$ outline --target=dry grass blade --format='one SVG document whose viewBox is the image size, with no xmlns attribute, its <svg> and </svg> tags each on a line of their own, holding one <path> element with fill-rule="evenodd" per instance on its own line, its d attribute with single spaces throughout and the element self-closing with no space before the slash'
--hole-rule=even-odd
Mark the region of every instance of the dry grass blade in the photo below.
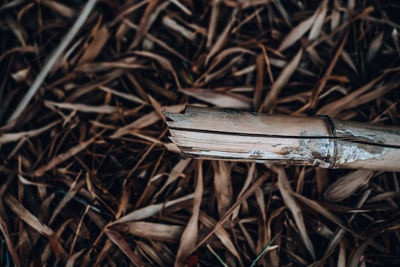
<svg viewBox="0 0 400 267">
<path fill-rule="evenodd" d="M 214 184 L 216 199 L 217 197 L 218 212 L 221 217 L 229 208 L 231 204 L 232 200 L 232 187 L 231 178 L 230 171 L 231 173 L 230 167 L 228 163 L 221 161 L 213 162 L 214 174 Z"/>
<path fill-rule="evenodd" d="M 339 243 L 342 248 L 342 240 L 345 234 L 345 230 L 341 227 L 340 229 L 336 231 L 334 235 L 331 237 L 330 242 L 324 254 L 324 258 L 330 255 L 334 250 Z M 371 192 L 371 190 L 366 190 L 361 197 L 356 206 L 356 208 L 361 208 L 369 196 Z M 351 223 L 354 219 L 356 215 L 356 213 L 355 213 L 350 217 L 349 222 Z"/>
<path fill-rule="evenodd" d="M 46 225 L 39 221 L 40 220 L 31 213 L 16 199 L 10 194 L 6 194 L 4 197 L 4 200 L 11 210 L 17 214 L 20 218 L 22 220 L 26 223 L 31 227 L 41 234 L 49 238 L 53 235 L 54 235 L 54 231 Z"/>
<path fill-rule="evenodd" d="M 209 53 L 207 55 L 205 60 L 205 64 L 208 64 L 209 60 L 222 48 L 226 41 L 233 24 L 235 20 L 236 15 L 238 11 L 237 9 L 234 9 L 232 13 L 231 17 L 227 25 L 224 30 L 217 39 L 217 40 L 211 48 Z"/>
<path fill-rule="evenodd" d="M 55 64 L 61 55 L 65 50 L 77 33 L 84 23 L 91 12 L 96 3 L 96 0 L 88 0 L 78 19 L 77 19 L 75 23 L 57 48 L 52 54 L 29 89 L 27 93 L 18 105 L 15 110 L 9 118 L 8 122 L 12 122 L 14 120 L 19 117 L 29 103 L 32 98 L 40 87 L 44 80 Z"/>
<path fill-rule="evenodd" d="M 218 222 L 214 225 L 213 229 L 198 243 L 195 248 L 192 249 L 191 253 L 192 253 L 207 241 L 225 222 L 230 216 L 249 196 L 253 194 L 258 187 L 268 178 L 269 178 L 270 174 L 268 172 L 263 175 L 263 176 L 259 177 L 255 183 L 240 197 L 237 200 Z"/>
<path fill-rule="evenodd" d="M 31 174 L 34 176 L 42 176 L 46 171 L 50 170 L 72 157 L 79 153 L 86 148 L 95 141 L 98 136 L 94 136 L 88 140 L 81 143 L 71 148 L 67 151 L 55 157 L 46 164 L 39 168 Z"/>
<path fill-rule="evenodd" d="M 14 247 L 10 239 L 6 223 L 4 222 L 2 218 L 0 218 L 0 230 L 4 238 L 5 242 L 13 260 L 15 265 L 18 267 L 22 266 L 18 255 L 16 252 Z"/>
<path fill-rule="evenodd" d="M 341 219 L 340 219 L 336 216 L 327 210 L 322 206 L 315 201 L 309 199 L 299 194 L 292 192 L 291 194 L 302 201 L 305 204 L 314 210 L 327 218 L 341 227 L 347 231 L 349 231 L 351 232 L 344 224 Z"/>
<path fill-rule="evenodd" d="M 309 236 L 308 236 L 301 209 L 296 202 L 292 195 L 293 191 L 290 186 L 285 170 L 281 166 L 275 169 L 278 175 L 278 182 L 277 184 L 281 194 L 284 202 L 287 207 L 291 212 L 298 228 L 300 232 L 300 235 L 307 249 L 313 258 L 314 259 L 316 258 L 314 248 Z"/>
<path fill-rule="evenodd" d="M 324 0 L 321 4 L 320 8 L 317 10 L 316 15 L 315 21 L 314 21 L 308 37 L 309 40 L 315 40 L 320 35 L 327 11 L 328 0 Z"/>
<path fill-rule="evenodd" d="M 330 103 L 324 106 L 320 109 L 318 110 L 317 114 L 326 115 L 328 115 L 333 117 L 337 116 L 340 112 L 346 108 L 350 103 L 356 99 L 361 95 L 369 90 L 379 81 L 387 74 L 383 73 L 357 90 L 338 100 Z"/>
<path fill-rule="evenodd" d="M 79 66 L 80 65 L 87 62 L 93 61 L 100 53 L 110 37 L 110 33 L 107 28 L 107 27 L 103 26 L 99 31 L 95 33 L 92 41 L 88 47 L 87 48 L 85 52 L 80 59 L 77 65 Z"/>
<path fill-rule="evenodd" d="M 38 129 L 26 131 L 25 132 L 13 133 L 5 133 L 0 135 L 0 144 L 4 144 L 18 141 L 22 139 L 25 139 L 33 137 L 39 135 L 44 132 L 52 128 L 61 122 L 61 120 L 58 120 Z"/>
<path fill-rule="evenodd" d="M 118 128 L 118 130 L 109 137 L 114 138 L 118 138 L 124 135 L 129 133 L 140 129 L 145 128 L 159 121 L 161 118 L 157 112 L 153 111 L 139 118 L 135 121 L 122 127 Z M 174 105 L 176 106 L 171 106 L 163 107 L 163 109 L 167 112 L 180 112 L 184 110 L 185 106 L 186 105 Z"/>
<path fill-rule="evenodd" d="M 131 49 L 136 47 L 150 28 L 151 26 L 158 16 L 159 13 L 168 6 L 169 2 L 165 2 L 159 5 L 159 0 L 151 0 L 146 9 L 142 17 L 134 39 L 130 48 Z"/>
<path fill-rule="evenodd" d="M 349 259 L 348 266 L 351 267 L 355 267 L 359 266 L 360 262 L 361 260 L 362 262 L 363 255 L 365 250 L 368 246 L 371 243 L 372 239 L 367 239 L 369 240 L 364 241 L 353 253 L 351 258 Z"/>
<path fill-rule="evenodd" d="M 300 49 L 296 56 L 286 65 L 275 82 L 272 85 L 269 91 L 268 92 L 266 97 L 259 109 L 259 112 L 264 110 L 271 110 L 281 90 L 288 81 L 297 68 L 300 62 L 302 55 L 302 49 Z"/>
<path fill-rule="evenodd" d="M 79 184 L 78 182 L 80 175 L 78 175 L 78 176 L 75 180 L 71 185 L 68 191 L 60 202 L 54 210 L 50 219 L 48 223 L 50 225 L 62 209 L 66 206 L 69 201 L 73 199 L 76 194 L 80 189 L 83 185 L 85 181 L 81 181 Z"/>
<path fill-rule="evenodd" d="M 214 90 L 204 89 L 198 89 L 194 88 L 192 89 L 185 89 L 179 90 L 185 94 L 191 96 L 208 103 L 221 107 L 231 108 L 244 109 L 250 109 L 251 105 L 251 100 L 241 95 L 237 94 L 226 94 L 215 92 Z"/>
<path fill-rule="evenodd" d="M 153 223 L 140 221 L 138 222 L 131 222 L 118 226 L 123 232 L 127 232 L 133 235 L 147 239 L 151 239 L 175 243 L 178 242 L 184 228 L 183 226 L 162 224 L 160 223 Z"/>
<path fill-rule="evenodd" d="M 302 22 L 294 28 L 291 31 L 284 39 L 277 50 L 282 51 L 286 49 L 292 45 L 302 37 L 311 27 L 314 23 L 317 16 L 318 9 L 316 13 L 315 13 L 310 17 Z"/>
<path fill-rule="evenodd" d="M 102 217 L 101 217 L 96 213 L 90 210 L 89 209 L 88 214 L 93 221 L 98 227 L 102 229 L 102 235 L 104 230 L 104 232 L 109 240 L 113 242 L 129 259 L 133 264 L 134 266 L 141 267 L 147 267 L 148 265 L 144 262 L 143 262 L 141 258 L 134 253 L 131 248 L 129 243 L 126 242 L 122 235 L 118 232 L 111 229 L 110 230 L 110 225 L 105 225 L 105 222 Z"/>
<path fill-rule="evenodd" d="M 141 220 L 155 215 L 164 209 L 168 208 L 183 202 L 186 201 L 191 200 L 195 197 L 193 193 L 183 197 L 163 203 L 150 205 L 146 207 L 139 209 L 127 214 L 111 224 L 126 223 L 132 221 Z"/>
<path fill-rule="evenodd" d="M 198 236 L 198 225 L 200 209 L 202 199 L 203 191 L 203 170 L 202 165 L 203 163 L 200 159 L 197 163 L 197 174 L 193 205 L 192 215 L 181 237 L 179 247 L 175 261 L 175 266 L 179 267 L 180 266 L 184 266 L 184 262 L 191 253 L 191 249 L 195 247 Z"/>
<path fill-rule="evenodd" d="M 177 76 L 176 72 L 171 63 L 168 59 L 157 54 L 146 51 L 135 51 L 134 53 L 138 55 L 150 58 L 155 60 L 166 70 L 171 72 L 173 76 L 178 87 L 178 88 L 182 88 L 181 87 L 178 76 Z"/>
<path fill-rule="evenodd" d="M 131 261 L 134 265 L 138 267 L 142 267 L 149 266 L 149 265 L 145 263 L 136 255 L 134 253 L 131 249 L 129 243 L 126 242 L 121 234 L 115 231 L 108 229 L 104 231 L 106 232 L 105 233 L 110 240 L 121 249 L 124 253 Z"/>
<path fill-rule="evenodd" d="M 66 109 L 76 111 L 92 113 L 107 113 L 105 114 L 117 112 L 119 108 L 115 107 L 106 105 L 100 106 L 92 106 L 83 104 L 65 103 L 58 103 L 51 101 L 47 101 L 46 99 L 45 104 L 46 106 L 52 108 L 52 107 L 56 107 L 62 109 Z"/>
<path fill-rule="evenodd" d="M 225 247 L 241 262 L 241 259 L 239 254 L 227 231 L 226 231 L 222 226 L 215 229 L 215 234 Z M 211 229 L 215 226 L 217 222 L 205 213 L 201 211 L 199 219 L 202 224 L 208 228 Z"/>
<path fill-rule="evenodd" d="M 381 48 L 384 35 L 384 34 L 382 31 L 376 38 L 372 40 L 370 44 L 369 49 L 366 56 L 366 60 L 369 64 L 371 62 L 378 52 L 379 49 Z"/>
<path fill-rule="evenodd" d="M 342 200 L 350 196 L 361 187 L 366 185 L 373 176 L 375 172 L 370 170 L 357 170 L 346 175 L 340 178 L 330 185 L 324 192 L 324 197 L 327 201 L 332 202 L 337 202 Z"/>
<path fill-rule="evenodd" d="M 46 0 L 42 2 L 45 5 L 56 11 L 63 16 L 68 17 L 66 18 L 71 18 L 75 16 L 75 12 L 74 9 L 70 8 L 65 5 L 59 3 L 55 1 Z"/>
<path fill-rule="evenodd" d="M 76 260 L 82 255 L 85 250 L 86 249 L 83 249 L 71 255 L 68 259 L 66 263 L 66 267 L 73 267 L 75 263 Z"/>
</svg>

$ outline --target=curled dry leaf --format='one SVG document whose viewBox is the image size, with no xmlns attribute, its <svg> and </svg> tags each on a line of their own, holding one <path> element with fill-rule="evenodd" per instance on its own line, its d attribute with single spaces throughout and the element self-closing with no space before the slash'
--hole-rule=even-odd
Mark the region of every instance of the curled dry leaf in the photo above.
<svg viewBox="0 0 400 267">
<path fill-rule="evenodd" d="M 90 44 L 87 48 L 77 64 L 78 66 L 84 63 L 92 61 L 98 56 L 107 42 L 111 35 L 106 26 L 103 26 L 99 31 L 95 33 L 93 39 Z"/>
</svg>

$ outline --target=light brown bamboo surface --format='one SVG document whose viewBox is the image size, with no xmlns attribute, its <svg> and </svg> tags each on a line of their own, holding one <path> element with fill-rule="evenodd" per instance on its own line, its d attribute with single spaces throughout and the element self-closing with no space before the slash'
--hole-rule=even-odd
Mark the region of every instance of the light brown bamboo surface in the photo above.
<svg viewBox="0 0 400 267">
<path fill-rule="evenodd" d="M 164 113 L 169 120 L 168 124 L 171 135 L 170 139 L 182 150 L 184 156 L 195 157 L 206 159 L 217 159 L 247 161 L 253 161 L 265 163 L 310 165 L 328 168 L 346 168 L 400 171 L 400 128 L 335 120 L 325 116 L 317 117 L 309 117 L 260 114 L 235 110 L 207 108 L 188 106 L 183 114 L 175 113 Z"/>
</svg>

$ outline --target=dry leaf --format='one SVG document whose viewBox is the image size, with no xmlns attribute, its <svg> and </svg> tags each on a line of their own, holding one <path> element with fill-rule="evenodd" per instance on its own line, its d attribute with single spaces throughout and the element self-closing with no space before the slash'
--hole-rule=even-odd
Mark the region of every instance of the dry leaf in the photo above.
<svg viewBox="0 0 400 267">
<path fill-rule="evenodd" d="M 122 231 L 127 232 L 133 235 L 141 237 L 147 239 L 151 239 L 175 243 L 179 240 L 184 228 L 183 226 L 162 224 L 160 223 L 155 223 L 140 221 L 136 222 L 130 222 L 118 227 L 122 229 Z"/>
<path fill-rule="evenodd" d="M 314 248 L 312 243 L 307 233 L 307 232 L 303 217 L 302 212 L 292 195 L 293 191 L 290 186 L 285 170 L 281 167 L 276 167 L 276 171 L 278 175 L 278 187 L 282 196 L 284 202 L 287 207 L 291 212 L 298 228 L 300 232 L 301 239 L 302 239 L 307 249 L 313 258 L 314 259 L 316 258 Z"/>
<path fill-rule="evenodd" d="M 346 198 L 349 197 L 356 191 L 363 186 L 365 186 L 374 175 L 374 171 L 368 170 L 356 170 L 358 171 L 351 172 L 344 176 L 338 179 L 327 188 L 324 193 L 324 197 L 327 201 L 332 202 L 336 202 L 341 201 Z"/>
<path fill-rule="evenodd" d="M 218 206 L 218 213 L 220 217 L 224 215 L 231 205 L 232 201 L 232 189 L 231 176 L 231 172 L 229 164 L 223 161 L 213 161 L 212 163 L 214 171 L 214 188 Z"/>
<path fill-rule="evenodd" d="M 288 81 L 289 80 L 291 76 L 297 68 L 300 62 L 302 55 L 302 49 L 299 50 L 299 51 L 293 59 L 286 65 L 282 71 L 279 76 L 273 84 L 268 92 L 266 97 L 259 109 L 259 111 L 266 110 L 271 110 L 272 106 L 275 102 L 281 90 Z"/>
<path fill-rule="evenodd" d="M 251 100 L 241 95 L 231 93 L 229 94 L 225 93 L 225 94 L 215 92 L 214 90 L 204 89 L 198 89 L 192 88 L 194 89 L 181 89 L 180 91 L 185 94 L 196 98 L 208 103 L 221 107 L 233 108 L 242 109 L 250 109 L 251 105 Z"/>
<path fill-rule="evenodd" d="M 179 247 L 175 261 L 175 266 L 177 267 L 184 266 L 184 262 L 190 254 L 192 249 L 195 247 L 198 236 L 198 223 L 201 203 L 202 199 L 203 191 L 203 174 L 202 165 L 203 163 L 200 159 L 197 163 L 197 175 L 196 180 L 197 178 L 195 189 L 193 205 L 192 215 L 181 237 Z"/>
</svg>

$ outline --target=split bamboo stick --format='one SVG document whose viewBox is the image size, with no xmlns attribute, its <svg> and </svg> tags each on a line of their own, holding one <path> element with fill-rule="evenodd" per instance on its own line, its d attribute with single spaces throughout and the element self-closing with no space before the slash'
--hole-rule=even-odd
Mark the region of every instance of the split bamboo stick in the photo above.
<svg viewBox="0 0 400 267">
<path fill-rule="evenodd" d="M 208 159 L 216 159 L 246 161 L 253 161 L 262 163 L 307 165 L 329 168 L 374 169 L 372 170 L 400 171 L 400 128 L 362 123 L 336 120 L 327 116 L 311 117 L 260 114 L 227 109 L 217 109 L 188 106 L 183 114 L 165 112 L 170 133 L 170 138 L 181 150 L 184 156 Z"/>
</svg>

